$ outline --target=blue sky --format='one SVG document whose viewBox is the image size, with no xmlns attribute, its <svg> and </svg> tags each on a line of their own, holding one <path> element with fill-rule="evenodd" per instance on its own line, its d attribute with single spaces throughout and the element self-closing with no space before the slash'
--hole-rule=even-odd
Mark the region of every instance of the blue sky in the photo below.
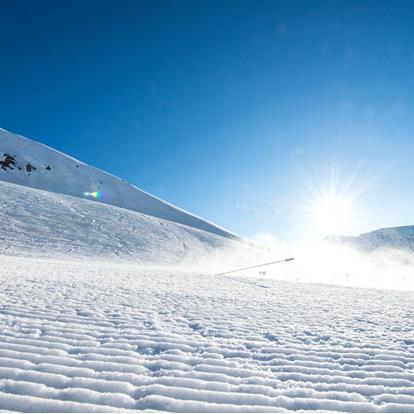
<svg viewBox="0 0 414 414">
<path fill-rule="evenodd" d="M 347 232 L 357 233 L 385 226 L 413 224 L 414 188 L 414 2 L 410 1 L 146 1 L 64 1 L 0 0 L 0 127 L 35 139 L 130 181 L 143 189 L 238 233 L 248 236 L 265 231 L 287 239 L 308 236 L 311 231 L 309 211 L 310 186 L 323 189 L 334 169 L 340 192 L 353 175 L 351 189 L 364 188 L 351 203 L 355 218 Z"/>
</svg>

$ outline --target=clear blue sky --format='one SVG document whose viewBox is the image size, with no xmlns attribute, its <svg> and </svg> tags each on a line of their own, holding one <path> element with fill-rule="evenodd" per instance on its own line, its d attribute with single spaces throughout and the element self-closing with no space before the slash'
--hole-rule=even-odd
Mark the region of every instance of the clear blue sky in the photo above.
<svg viewBox="0 0 414 414">
<path fill-rule="evenodd" d="M 369 180 L 364 193 L 355 201 L 364 216 L 351 230 L 356 233 L 379 227 L 414 223 L 414 1 L 242 1 L 178 1 L 0 0 L 0 127 L 35 139 L 130 181 L 147 191 L 243 235 L 270 232 L 284 238 L 301 237 L 309 219 L 293 202 L 303 204 L 309 196 L 307 181 L 319 187 L 332 167 L 336 168 L 340 185 L 356 172 L 355 184 Z"/>
</svg>

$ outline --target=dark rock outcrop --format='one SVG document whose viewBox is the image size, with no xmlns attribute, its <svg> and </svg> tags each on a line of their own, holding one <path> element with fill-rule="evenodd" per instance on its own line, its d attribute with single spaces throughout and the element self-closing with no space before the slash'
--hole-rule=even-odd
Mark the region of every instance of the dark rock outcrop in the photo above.
<svg viewBox="0 0 414 414">
<path fill-rule="evenodd" d="M 15 157 L 14 157 L 9 154 L 5 153 L 4 155 L 4 159 L 2 160 L 0 160 L 0 168 L 6 171 L 9 170 L 13 170 L 16 165 L 16 161 Z"/>
</svg>

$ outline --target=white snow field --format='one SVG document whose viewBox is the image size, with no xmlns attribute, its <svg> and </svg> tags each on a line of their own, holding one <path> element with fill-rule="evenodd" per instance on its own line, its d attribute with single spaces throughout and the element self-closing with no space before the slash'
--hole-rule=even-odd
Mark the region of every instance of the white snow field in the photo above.
<svg viewBox="0 0 414 414">
<path fill-rule="evenodd" d="M 130 260 L 136 263 L 154 263 L 159 264 L 188 262 L 228 246 L 242 246 L 244 243 L 195 228 L 122 208 L 66 195 L 39 190 L 0 181 L 0 254 L 30 256 L 65 257 L 69 254 L 76 258 L 100 257 L 109 260 L 116 258 Z"/>
<path fill-rule="evenodd" d="M 354 269 L 364 270 L 362 261 L 340 269 L 332 281 L 331 267 L 309 269 L 308 263 L 315 260 L 313 251 L 301 256 L 295 271 L 295 262 L 284 265 L 266 276 L 259 276 L 257 271 L 216 277 L 215 272 L 275 258 L 275 253 L 248 243 L 218 227 L 155 198 L 113 177 L 41 145 L 0 130 L 0 411 L 47 412 L 114 412 L 142 410 L 184 412 L 278 412 L 295 410 L 361 412 L 414 412 L 414 291 L 410 289 L 413 262 L 407 259 L 399 270 L 396 286 L 405 290 L 356 288 L 292 282 L 308 280 L 313 272 L 323 270 L 323 277 L 311 280 L 368 285 Z M 85 200 L 81 191 L 99 191 L 100 180 L 109 198 Z M 336 255 L 330 250 L 331 264 L 341 267 Z M 395 286 L 385 280 L 388 274 L 383 273 L 381 286 Z M 394 262 L 387 259 L 383 267 L 392 268 Z M 326 256 L 322 251 L 315 261 L 322 262 Z M 352 262 L 357 257 L 345 255 L 345 262 Z"/>
<path fill-rule="evenodd" d="M 147 269 L 131 265 L 0 256 L 0 409 L 31 412 L 74 412 L 140 410 L 155 410 L 185 412 L 277 412 L 287 410 L 323 410 L 353 412 L 414 412 L 414 297 L 412 292 L 361 289 L 283 282 L 261 278 L 213 276 L 209 274 L 162 269 Z"/>
</svg>

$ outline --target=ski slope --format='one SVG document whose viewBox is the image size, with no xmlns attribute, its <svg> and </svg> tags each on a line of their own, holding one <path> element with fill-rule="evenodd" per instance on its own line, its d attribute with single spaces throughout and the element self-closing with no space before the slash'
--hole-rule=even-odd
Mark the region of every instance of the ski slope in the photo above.
<svg viewBox="0 0 414 414">
<path fill-rule="evenodd" d="M 159 199 L 139 189 L 133 185 L 123 180 L 105 172 L 97 169 L 55 150 L 37 142 L 9 132 L 0 128 L 0 180 L 43 190 L 89 199 L 93 201 L 112 205 L 192 227 L 231 239 L 238 237 L 211 223 Z"/>
<path fill-rule="evenodd" d="M 30 188 L 0 181 L 0 254 L 28 256 L 65 257 L 69 255 L 76 258 L 110 260 L 132 260 L 136 263 L 149 264 L 163 264 L 188 262 L 226 248 L 235 249 L 245 243 L 194 228 L 122 208 L 79 198 Z"/>
<path fill-rule="evenodd" d="M 85 262 L 0 256 L 0 408 L 4 410 L 35 412 L 105 412 L 131 410 L 155 410 L 185 412 L 279 412 L 289 410 L 322 410 L 352 412 L 414 412 L 414 297 L 412 292 L 386 291 L 291 283 L 252 277 L 215 277 L 210 274 L 163 269 L 147 269 L 129 264 L 109 264 L 96 261 Z"/>
<path fill-rule="evenodd" d="M 308 268 L 316 260 L 313 250 L 300 255 L 297 267 L 280 267 L 268 277 L 258 276 L 258 271 L 215 276 L 217 272 L 277 258 L 280 253 L 251 244 L 212 224 L 164 202 L 116 178 L 39 144 L 0 130 L 0 411 L 47 412 L 117 412 L 142 410 L 184 412 L 279 412 L 295 410 L 359 412 L 414 412 L 414 292 L 343 287 L 291 282 L 295 280 L 307 281 L 319 267 Z M 359 269 L 341 268 L 335 276 L 325 269 L 318 281 L 364 284 L 359 272 L 365 270 L 358 262 L 346 259 Z M 410 286 L 411 261 L 406 262 L 396 283 L 402 289 Z M 83 197 L 85 192 L 103 191 L 103 198 Z M 330 251 L 329 258 L 340 268 L 339 258 Z"/>
</svg>

